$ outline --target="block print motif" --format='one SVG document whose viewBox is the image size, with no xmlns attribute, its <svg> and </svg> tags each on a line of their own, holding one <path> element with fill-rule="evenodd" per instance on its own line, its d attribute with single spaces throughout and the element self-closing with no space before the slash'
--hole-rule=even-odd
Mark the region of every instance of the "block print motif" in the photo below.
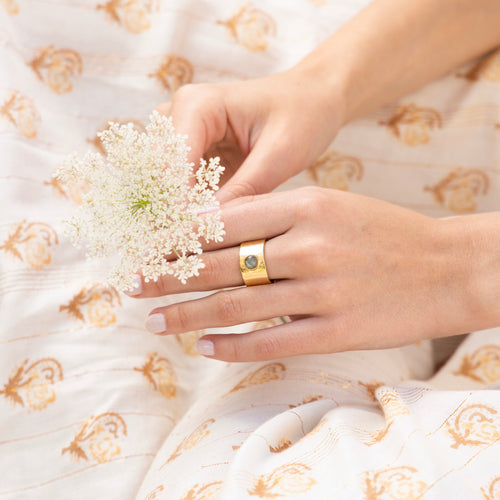
<svg viewBox="0 0 500 500">
<path fill-rule="evenodd" d="M 52 188 L 53 193 L 58 197 L 69 199 L 78 205 L 81 205 L 83 202 L 83 196 L 88 192 L 90 187 L 87 183 L 81 182 L 64 182 L 54 176 L 49 179 L 43 182 L 44 185 Z"/>
<path fill-rule="evenodd" d="M 210 433 L 210 427 L 215 423 L 215 419 L 211 418 L 203 422 L 186 437 L 184 438 L 167 460 L 164 465 L 165 465 L 179 457 L 183 452 L 188 450 L 192 448 L 198 444 L 207 437 Z"/>
<path fill-rule="evenodd" d="M 19 13 L 19 7 L 16 1 L 14 0 L 0 0 L 0 3 L 9 15 L 14 15 Z"/>
<path fill-rule="evenodd" d="M 446 429 L 449 435 L 453 440 L 452 448 L 458 448 L 461 446 L 484 446 L 500 440 L 500 418 L 496 409 L 480 404 L 474 404 L 466 407 L 459 413 L 452 422 L 447 422 Z"/>
<path fill-rule="evenodd" d="M 276 24 L 273 18 L 265 12 L 252 6 L 251 4 L 246 4 L 232 17 L 226 21 L 218 21 L 218 23 L 224 25 L 237 42 L 241 44 L 250 51 L 254 52 L 265 51 L 268 45 L 268 38 L 276 36 Z"/>
<path fill-rule="evenodd" d="M 179 500 L 216 500 L 217 494 L 220 490 L 222 486 L 222 481 L 217 481 L 202 485 L 196 484 L 187 492 Z"/>
<path fill-rule="evenodd" d="M 196 343 L 199 338 L 204 335 L 205 331 L 203 330 L 198 330 L 194 331 L 181 334 L 174 334 L 177 341 L 182 347 L 185 353 L 190 356 L 199 356 L 199 353 L 196 351 L 195 346 Z"/>
<path fill-rule="evenodd" d="M 488 194 L 490 183 L 489 175 L 481 169 L 473 169 L 457 168 L 453 170 L 434 186 L 425 186 L 424 191 L 431 192 L 437 202 L 442 206 L 456 213 L 468 213 L 476 211 L 478 206 L 477 198 Z"/>
<path fill-rule="evenodd" d="M 149 75 L 149 77 L 154 78 L 169 92 L 173 93 L 184 85 L 192 82 L 194 70 L 192 64 L 187 60 L 174 54 L 166 55 L 157 70 Z"/>
<path fill-rule="evenodd" d="M 0 392 L 13 406 L 18 405 L 30 409 L 39 411 L 44 409 L 56 400 L 56 394 L 54 388 L 54 384 L 63 380 L 63 371 L 60 363 L 56 360 L 52 358 L 43 358 L 31 363 L 29 359 L 24 360 L 20 366 L 14 369 L 10 376 L 8 381 Z"/>
<path fill-rule="evenodd" d="M 116 322 L 116 318 L 115 309 L 121 305 L 121 300 L 118 292 L 113 287 L 100 283 L 83 287 L 79 292 L 74 295 L 70 302 L 59 307 L 60 312 L 66 311 L 69 316 L 75 319 L 97 327 L 106 327 Z"/>
<path fill-rule="evenodd" d="M 458 75 L 473 82 L 483 80 L 495 83 L 500 82 L 500 50 L 496 50 L 496 51 L 481 58 L 465 73 Z"/>
<path fill-rule="evenodd" d="M 51 263 L 52 257 L 51 248 L 59 243 L 58 236 L 54 229 L 47 224 L 40 222 L 35 222 L 29 223 L 24 220 L 13 225 L 6 240 L 0 245 L 0 249 L 15 260 L 19 260 L 24 263 L 30 268 L 35 269 L 40 269 Z"/>
<path fill-rule="evenodd" d="M 481 492 L 484 500 L 500 500 L 500 476 L 496 476 L 490 484 L 485 487 L 481 487 Z"/>
<path fill-rule="evenodd" d="M 363 474 L 362 481 L 362 488 L 365 494 L 365 500 L 415 500 L 420 499 L 427 487 L 427 484 L 419 478 L 417 469 L 406 466 L 400 466 L 374 471 L 368 471 Z"/>
<path fill-rule="evenodd" d="M 132 33 L 138 34 L 150 28 L 152 15 L 159 10 L 159 2 L 156 0 L 109 0 L 106 4 L 98 5 L 96 10 L 103 10 L 107 15 L 108 19 L 119 24 L 124 28 Z"/>
<path fill-rule="evenodd" d="M 297 405 L 289 405 L 289 407 L 290 409 L 295 408 L 299 406 L 303 405 L 323 399 L 323 396 L 321 395 L 310 395 L 305 397 L 301 400 L 303 401 Z"/>
<path fill-rule="evenodd" d="M 309 168 L 309 172 L 312 176 L 314 182 L 323 187 L 348 191 L 350 183 L 355 181 L 359 182 L 363 178 L 364 168 L 362 162 L 357 158 L 340 154 L 334 151 L 330 151 L 325 153 Z"/>
<path fill-rule="evenodd" d="M 144 497 L 144 500 L 158 500 L 161 498 L 157 496 L 157 495 L 164 491 L 164 487 L 163 485 L 159 485 L 146 495 L 146 497 Z"/>
<path fill-rule="evenodd" d="M 159 391 L 162 396 L 168 399 L 174 398 L 176 395 L 176 376 L 173 368 L 169 360 L 160 356 L 156 353 L 149 354 L 144 365 L 139 368 L 134 368 L 134 370 L 142 373 L 155 390 Z"/>
<path fill-rule="evenodd" d="M 127 434 L 127 427 L 123 418 L 119 415 L 115 413 L 104 413 L 87 419 L 81 423 L 78 430 L 69 446 L 63 449 L 61 454 L 69 453 L 70 459 L 79 462 L 82 460 L 103 463 L 110 461 L 116 456 L 121 455 L 121 448 L 120 443 Z"/>
<path fill-rule="evenodd" d="M 500 381 L 500 346 L 496 345 L 484 345 L 471 354 L 466 354 L 462 359 L 461 364 L 458 370 L 453 373 L 456 375 L 462 375 L 478 382 L 489 384 Z"/>
<path fill-rule="evenodd" d="M 16 90 L 15 89 L 7 98 L 0 107 L 0 115 L 4 116 L 9 122 L 13 124 L 22 135 L 29 139 L 36 137 L 37 133 L 37 127 L 40 121 L 40 116 L 33 100 L 29 97 Z"/>
<path fill-rule="evenodd" d="M 81 74 L 83 65 L 81 56 L 76 51 L 69 49 L 57 49 L 51 45 L 37 50 L 34 58 L 29 64 L 39 79 L 50 87 L 55 93 L 62 94 L 73 90 L 73 78 Z"/>
<path fill-rule="evenodd" d="M 431 139 L 431 132 L 437 128 L 442 128 L 442 117 L 435 109 L 420 107 L 414 104 L 408 105 L 401 105 L 397 107 L 392 116 L 388 121 L 382 121 L 378 123 L 387 127 L 388 131 L 392 133 L 395 137 L 409 146 L 416 146 L 428 143 Z"/>
<path fill-rule="evenodd" d="M 277 380 L 282 379 L 286 371 L 286 367 L 281 363 L 270 363 L 261 367 L 242 379 L 230 392 L 235 392 L 239 390 Z"/>
<path fill-rule="evenodd" d="M 316 480 L 310 474 L 311 468 L 301 463 L 289 463 L 276 468 L 273 472 L 255 477 L 251 488 L 247 489 L 249 495 L 261 498 L 290 498 L 290 496 L 307 492 L 316 484 Z"/>
<path fill-rule="evenodd" d="M 271 453 L 280 453 L 285 450 L 289 448 L 292 444 L 293 443 L 289 440 L 285 438 L 281 438 L 277 444 L 278 445 L 274 446 L 269 445 L 269 449 Z"/>
</svg>

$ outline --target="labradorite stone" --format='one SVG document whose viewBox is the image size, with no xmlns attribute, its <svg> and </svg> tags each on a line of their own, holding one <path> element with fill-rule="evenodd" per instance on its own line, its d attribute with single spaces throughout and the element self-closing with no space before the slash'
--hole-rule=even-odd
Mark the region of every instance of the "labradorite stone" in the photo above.
<svg viewBox="0 0 500 500">
<path fill-rule="evenodd" d="M 246 257 L 244 262 L 246 267 L 249 269 L 254 269 L 257 267 L 258 261 L 257 257 L 253 255 L 250 255 Z"/>
</svg>

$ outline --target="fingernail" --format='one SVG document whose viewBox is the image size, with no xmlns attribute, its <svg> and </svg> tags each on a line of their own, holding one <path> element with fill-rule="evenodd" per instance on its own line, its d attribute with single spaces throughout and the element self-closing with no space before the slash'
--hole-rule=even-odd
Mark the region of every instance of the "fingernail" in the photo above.
<svg viewBox="0 0 500 500">
<path fill-rule="evenodd" d="M 138 295 L 142 293 L 142 280 L 140 275 L 136 274 L 132 276 L 132 280 L 133 282 L 130 289 L 126 290 L 125 291 L 126 294 L 130 296 L 134 296 Z"/>
<path fill-rule="evenodd" d="M 220 205 L 218 204 L 205 208 L 204 208 L 197 212 L 197 215 L 200 215 L 215 212 L 219 210 L 220 210 Z"/>
<path fill-rule="evenodd" d="M 161 333 L 166 331 L 166 323 L 163 314 L 158 313 L 154 313 L 147 318 L 146 323 L 146 329 L 152 333 Z"/>
<path fill-rule="evenodd" d="M 206 356 L 210 356 L 214 355 L 214 345 L 212 341 L 200 339 L 196 342 L 195 347 L 196 351 L 200 354 Z"/>
</svg>

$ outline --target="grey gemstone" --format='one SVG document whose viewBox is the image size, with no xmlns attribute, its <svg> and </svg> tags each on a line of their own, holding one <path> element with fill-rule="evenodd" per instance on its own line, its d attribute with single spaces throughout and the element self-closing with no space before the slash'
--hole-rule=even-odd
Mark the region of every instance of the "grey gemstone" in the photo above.
<svg viewBox="0 0 500 500">
<path fill-rule="evenodd" d="M 258 264 L 258 260 L 256 256 L 254 255 L 250 255 L 246 257 L 244 262 L 246 267 L 249 269 L 254 269 L 256 268 Z"/>
</svg>

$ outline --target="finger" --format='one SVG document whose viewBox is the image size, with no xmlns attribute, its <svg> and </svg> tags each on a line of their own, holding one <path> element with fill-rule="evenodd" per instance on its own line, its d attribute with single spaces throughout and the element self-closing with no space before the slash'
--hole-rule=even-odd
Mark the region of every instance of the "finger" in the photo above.
<svg viewBox="0 0 500 500">
<path fill-rule="evenodd" d="M 188 161 L 193 162 L 196 168 L 199 164 L 200 160 L 211 145 L 225 138 L 228 126 L 226 112 L 222 100 L 204 86 L 185 85 L 175 93 L 169 110 L 177 133 L 188 136 L 187 143 L 191 149 L 188 155 Z"/>
<path fill-rule="evenodd" d="M 207 328 L 223 327 L 236 325 L 253 321 L 269 319 L 280 316 L 285 316 L 293 311 L 299 314 L 308 314 L 314 312 L 315 302 L 313 298 L 309 296 L 302 297 L 303 287 L 298 282 L 286 281 L 281 281 L 272 284 L 242 288 L 231 290 L 224 290 L 196 300 L 182 302 L 153 310 L 146 321 L 146 326 L 152 333 L 175 334 Z"/>
<path fill-rule="evenodd" d="M 291 145 L 286 142 L 286 129 L 269 123 L 262 131 L 252 150 L 236 172 L 216 194 L 218 200 L 223 203 L 239 197 L 266 193 L 271 191 L 291 175 L 290 172 L 296 170 L 290 167 L 291 162 L 299 163 L 297 156 L 291 149 Z"/>
<path fill-rule="evenodd" d="M 324 319 L 316 317 L 306 317 L 308 318 L 244 334 L 227 334 L 205 335 L 197 341 L 196 348 L 199 353 L 215 359 L 231 362 L 267 361 L 292 356 L 306 354 L 316 354 L 330 352 L 334 352 L 335 347 Z"/>
<path fill-rule="evenodd" d="M 141 282 L 137 283 L 138 287 L 132 291 L 125 293 L 136 298 L 147 298 L 163 296 L 168 294 L 207 291 L 240 286 L 243 284 L 239 261 L 239 246 L 204 253 L 202 257 L 204 268 L 200 270 L 199 276 L 192 276 L 184 285 L 172 275 L 166 275 L 159 277 L 157 281 Z M 301 267 L 295 259 L 291 258 L 294 249 L 287 242 L 287 238 L 282 236 L 268 240 L 265 245 L 265 256 L 267 272 L 270 280 L 294 279 L 300 273 Z"/>
<path fill-rule="evenodd" d="M 204 251 L 210 251 L 216 249 L 238 246 L 243 242 L 251 241 L 259 239 L 269 239 L 283 234 L 289 231 L 295 222 L 296 212 L 294 205 L 294 199 L 285 193 L 273 193 L 262 195 L 245 197 L 241 199 L 233 200 L 221 207 L 221 219 L 224 224 L 225 235 L 222 242 L 211 242 L 203 245 Z"/>
</svg>

